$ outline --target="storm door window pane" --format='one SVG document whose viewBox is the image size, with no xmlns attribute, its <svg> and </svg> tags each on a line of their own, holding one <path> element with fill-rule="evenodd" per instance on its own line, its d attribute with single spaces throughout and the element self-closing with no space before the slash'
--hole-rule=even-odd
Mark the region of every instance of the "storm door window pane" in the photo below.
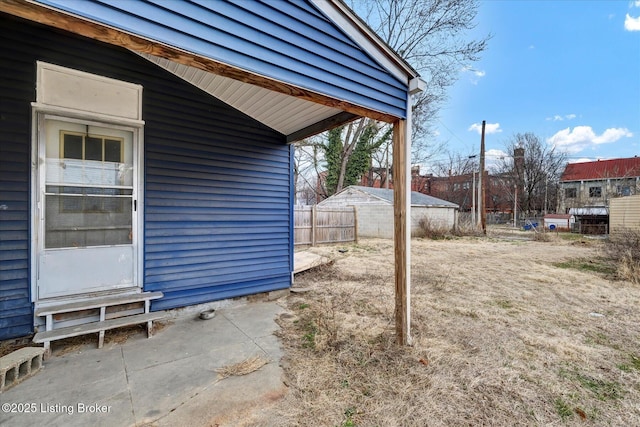
<svg viewBox="0 0 640 427">
<path fill-rule="evenodd" d="M 63 199 L 61 204 L 60 202 L 60 207 L 63 212 L 81 212 L 83 209 L 82 197 L 67 197 Z M 82 195 L 82 188 L 74 187 L 63 187 L 62 192 L 68 194 L 75 194 Z"/>
<path fill-rule="evenodd" d="M 93 137 L 87 137 L 85 143 L 85 160 L 99 161 L 103 161 L 102 144 L 102 139 Z"/>
<path fill-rule="evenodd" d="M 64 135 L 63 144 L 64 148 L 63 155 L 64 158 L 73 159 L 83 159 L 83 137 L 79 135 L 66 134 Z"/>
<path fill-rule="evenodd" d="M 47 134 L 46 151 L 46 173 L 44 229 L 44 245 L 46 249 L 54 248 L 123 245 L 132 244 L 133 210 L 133 133 L 110 128 L 47 120 L 45 127 L 51 126 Z"/>
<path fill-rule="evenodd" d="M 45 248 L 52 248 L 97 246 L 131 244 L 132 217 L 131 197 L 106 197 L 90 195 L 70 195 L 49 194 L 45 195 L 46 210 L 60 213 L 45 216 Z M 59 206 L 74 204 L 82 205 L 83 209 L 75 212 L 60 212 Z M 111 206 L 117 209 L 110 210 Z"/>
<path fill-rule="evenodd" d="M 63 133 L 63 158 L 102 162 L 121 163 L 123 160 L 123 140 L 106 138 L 100 136 L 90 135 L 82 135 L 67 133 Z"/>
<path fill-rule="evenodd" d="M 117 140 L 105 139 L 105 153 L 104 160 L 108 162 L 115 162 L 119 163 L 122 162 L 122 141 Z"/>
</svg>

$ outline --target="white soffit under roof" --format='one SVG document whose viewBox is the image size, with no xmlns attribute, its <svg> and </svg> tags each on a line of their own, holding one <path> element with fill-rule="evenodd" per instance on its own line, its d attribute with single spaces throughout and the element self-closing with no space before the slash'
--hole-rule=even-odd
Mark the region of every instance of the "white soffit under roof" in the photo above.
<svg viewBox="0 0 640 427">
<path fill-rule="evenodd" d="M 257 86 L 214 74 L 206 71 L 176 63 L 166 59 L 147 54 L 135 52 L 144 58 L 179 77 L 242 112 L 275 130 L 285 135 L 289 135 L 297 131 L 340 113 L 342 110 L 303 100 Z"/>
</svg>

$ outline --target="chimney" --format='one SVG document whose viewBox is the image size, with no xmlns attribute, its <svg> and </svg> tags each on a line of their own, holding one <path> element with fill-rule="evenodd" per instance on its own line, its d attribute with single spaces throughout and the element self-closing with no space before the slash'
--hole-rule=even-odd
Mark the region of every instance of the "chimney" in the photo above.
<svg viewBox="0 0 640 427">
<path fill-rule="evenodd" d="M 524 159 L 525 151 L 523 147 L 518 147 L 514 149 L 514 165 L 515 169 L 519 171 L 523 170 L 524 166 Z"/>
</svg>

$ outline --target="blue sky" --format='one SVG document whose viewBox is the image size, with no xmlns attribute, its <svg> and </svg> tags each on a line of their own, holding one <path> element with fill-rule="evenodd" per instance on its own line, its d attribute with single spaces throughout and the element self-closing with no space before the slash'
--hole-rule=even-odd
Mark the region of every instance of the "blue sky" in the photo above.
<svg viewBox="0 0 640 427">
<path fill-rule="evenodd" d="M 488 156 L 498 156 L 505 148 L 506 142 L 516 133 L 533 132 L 545 141 L 566 152 L 570 162 L 640 156 L 640 1 L 528 1 L 486 0 L 480 2 L 476 33 L 480 35 L 491 33 L 493 37 L 481 60 L 473 65 L 473 69 L 461 70 L 458 82 L 449 90 L 449 100 L 442 110 L 436 123 L 437 139 L 447 142 L 449 151 L 464 155 L 478 153 L 480 144 L 479 126 L 483 119 L 487 124 L 485 140 Z"/>
</svg>

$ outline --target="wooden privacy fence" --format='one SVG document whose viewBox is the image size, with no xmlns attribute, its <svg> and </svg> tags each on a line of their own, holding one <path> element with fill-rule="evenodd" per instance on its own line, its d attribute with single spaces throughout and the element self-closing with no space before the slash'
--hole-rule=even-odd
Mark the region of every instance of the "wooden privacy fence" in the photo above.
<svg viewBox="0 0 640 427">
<path fill-rule="evenodd" d="M 294 245 L 313 245 L 324 243 L 357 242 L 357 228 L 356 207 L 341 208 L 331 207 L 324 208 L 315 206 L 296 206 L 294 210 Z"/>
</svg>

